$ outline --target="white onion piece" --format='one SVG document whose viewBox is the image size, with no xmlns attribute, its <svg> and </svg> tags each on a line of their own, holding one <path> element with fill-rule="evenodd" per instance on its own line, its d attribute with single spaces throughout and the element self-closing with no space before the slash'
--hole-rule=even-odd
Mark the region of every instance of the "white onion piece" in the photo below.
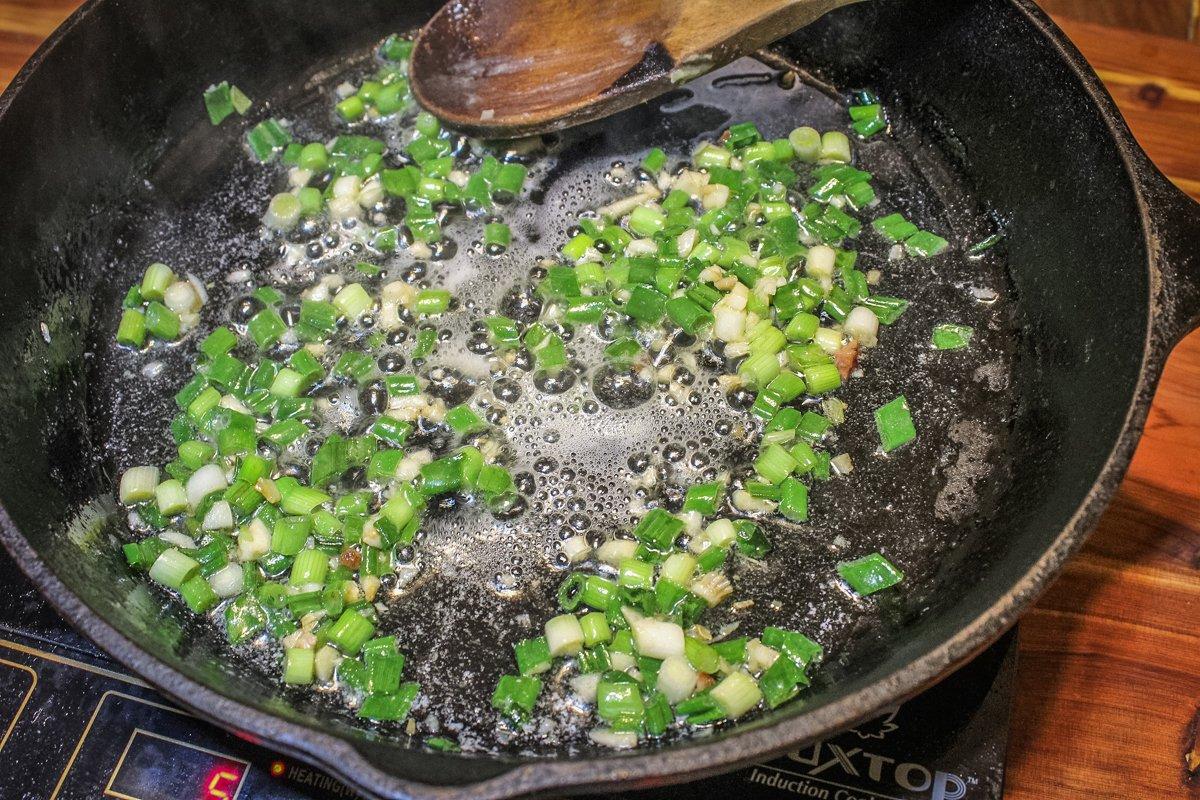
<svg viewBox="0 0 1200 800">
<path fill-rule="evenodd" d="M 155 466 L 138 466 L 127 469 L 122 475 L 119 486 L 119 498 L 121 503 L 128 505 L 151 499 L 155 496 L 155 490 L 159 481 L 159 469 Z"/>
<path fill-rule="evenodd" d="M 607 728 L 596 728 L 589 732 L 589 738 L 596 744 L 614 749 L 631 749 L 637 747 L 637 734 L 632 732 L 617 732 Z"/>
<path fill-rule="evenodd" d="M 271 530 L 259 519 L 254 519 L 246 526 L 240 529 L 237 536 L 237 552 L 239 561 L 243 562 L 254 561 L 266 554 L 270 550 L 271 536 Z"/>
<path fill-rule="evenodd" d="M 817 245 L 810 248 L 806 257 L 805 271 L 808 275 L 823 281 L 832 279 L 835 267 L 836 255 L 834 249 L 826 245 Z"/>
<path fill-rule="evenodd" d="M 842 476 L 846 475 L 852 472 L 854 468 L 850 453 L 843 453 L 831 459 L 830 464 L 831 467 L 837 475 Z"/>
<path fill-rule="evenodd" d="M 242 402 L 232 395 L 223 395 L 218 404 L 221 407 L 226 408 L 246 414 L 252 413 Z"/>
<path fill-rule="evenodd" d="M 190 537 L 180 532 L 168 530 L 159 534 L 159 538 L 178 547 L 186 549 L 194 549 L 196 545 L 195 541 Z"/>
<path fill-rule="evenodd" d="M 357 194 L 353 197 L 335 197 L 330 200 L 327 205 L 329 213 L 331 219 L 338 222 L 358 217 L 360 209 L 357 199 Z"/>
<path fill-rule="evenodd" d="M 843 337 L 841 332 L 830 328 L 818 328 L 814 336 L 814 342 L 825 352 L 829 354 L 833 354 L 842 347 L 842 341 Z"/>
<path fill-rule="evenodd" d="M 752 672 L 760 672 L 770 667 L 780 654 L 774 649 L 762 644 L 759 639 L 753 638 L 747 644 L 747 653 L 746 666 Z"/>
<path fill-rule="evenodd" d="M 361 190 L 358 195 L 358 201 L 359 205 L 365 208 L 369 208 L 380 202 L 384 196 L 384 191 L 381 182 L 377 176 L 373 176 L 364 183 Z"/>
<path fill-rule="evenodd" d="M 337 649 L 330 645 L 325 645 L 316 652 L 314 659 L 314 667 L 316 676 L 320 681 L 325 682 L 332 680 L 336 666 L 343 659 Z"/>
<path fill-rule="evenodd" d="M 638 610 L 629 606 L 621 606 L 621 612 L 627 623 L 631 626 L 645 618 L 644 614 Z"/>
<path fill-rule="evenodd" d="M 627 671 L 636 667 L 636 661 L 632 655 L 626 653 L 613 651 L 610 655 L 610 662 L 613 668 L 619 671 Z"/>
<path fill-rule="evenodd" d="M 596 702 L 598 684 L 601 677 L 599 673 L 588 673 L 573 677 L 570 681 L 570 685 L 573 693 L 581 700 L 587 703 L 592 703 Z"/>
<path fill-rule="evenodd" d="M 742 339 L 744 335 L 745 323 L 745 314 L 741 311 L 732 308 L 723 301 L 713 308 L 714 319 L 713 336 L 719 340 L 729 342 Z"/>
<path fill-rule="evenodd" d="M 736 341 L 728 343 L 725 349 L 725 357 L 729 359 L 733 359 L 748 355 L 750 350 L 750 346 L 748 341 Z"/>
<path fill-rule="evenodd" d="M 664 659 L 660 667 L 656 683 L 656 688 L 663 693 L 671 704 L 677 703 L 691 696 L 694 690 L 698 674 L 684 656 L 673 655 Z"/>
<path fill-rule="evenodd" d="M 665 659 L 671 655 L 684 655 L 684 633 L 682 627 L 675 623 L 646 618 L 631 625 L 634 641 L 639 654 L 653 658 Z"/>
<path fill-rule="evenodd" d="M 686 192 L 693 198 L 698 197 L 702 189 L 709 184 L 710 174 L 692 170 L 684 170 L 676 177 L 672 183 L 671 188 L 680 190 Z"/>
<path fill-rule="evenodd" d="M 288 184 L 294 188 L 301 188 L 306 186 L 312 178 L 313 174 L 312 170 L 304 169 L 297 167 L 292 167 L 288 173 Z"/>
<path fill-rule="evenodd" d="M 728 202 L 730 195 L 730 190 L 729 186 L 722 184 L 709 184 L 700 190 L 701 203 L 704 208 L 709 210 L 723 208 Z"/>
<path fill-rule="evenodd" d="M 835 425 L 840 425 L 844 423 L 847 404 L 838 398 L 830 396 L 823 399 L 821 403 L 822 413 Z"/>
<path fill-rule="evenodd" d="M 209 299 L 208 291 L 203 282 L 199 277 L 189 271 L 186 275 L 187 279 L 193 287 L 201 305 L 207 304 Z"/>
<path fill-rule="evenodd" d="M 735 491 L 732 498 L 734 507 L 739 510 L 750 513 L 761 513 L 770 512 L 774 510 L 776 506 L 774 502 L 764 499 L 756 498 L 745 490 L 740 489 Z"/>
<path fill-rule="evenodd" d="M 879 318 L 872 310 L 863 306 L 855 306 L 848 315 L 843 325 L 843 331 L 848 335 L 857 340 L 862 347 L 869 348 L 876 346 L 878 340 Z"/>
<path fill-rule="evenodd" d="M 615 568 L 625 559 L 634 557 L 637 549 L 637 542 L 630 539 L 609 539 L 597 549 L 596 556 L 602 562 Z"/>
<path fill-rule="evenodd" d="M 626 246 L 624 253 L 629 256 L 641 256 L 658 254 L 658 246 L 652 239 L 635 239 Z"/>
<path fill-rule="evenodd" d="M 334 198 L 344 198 L 357 199 L 362 187 L 362 180 L 357 176 L 351 175 L 347 175 L 338 178 L 334 181 L 331 193 Z"/>
<path fill-rule="evenodd" d="M 231 563 L 212 574 L 208 579 L 210 585 L 215 593 L 222 598 L 232 597 L 241 593 L 244 587 L 244 575 L 242 567 L 238 564 Z"/>
<path fill-rule="evenodd" d="M 199 306 L 199 299 L 192 284 L 187 279 L 170 284 L 164 292 L 163 304 L 176 313 L 185 313 L 193 311 Z"/>
<path fill-rule="evenodd" d="M 203 522 L 202 526 L 204 530 L 224 530 L 231 529 L 234 525 L 234 521 L 231 506 L 227 501 L 222 500 L 213 504 L 205 516 Z"/>
<path fill-rule="evenodd" d="M 397 468 L 396 477 L 401 481 L 410 481 L 416 478 L 420 473 L 420 468 L 426 464 L 430 463 L 433 459 L 432 453 L 426 449 L 422 449 L 409 454 L 402 459 Z"/>
<path fill-rule="evenodd" d="M 578 618 L 573 614 L 562 614 L 547 621 L 544 628 L 546 640 L 552 656 L 556 657 L 578 653 L 582 649 L 584 637 L 582 629 Z"/>
<path fill-rule="evenodd" d="M 729 291 L 729 295 L 725 299 L 732 307 L 738 310 L 744 310 L 748 302 L 750 293 L 748 288 L 737 280 L 735 276 L 728 276 L 734 279 Z"/>
<path fill-rule="evenodd" d="M 693 581 L 689 588 L 695 594 L 705 600 L 710 607 L 717 605 L 732 593 L 732 586 L 729 580 L 723 573 L 715 572 L 705 574 Z"/>
<path fill-rule="evenodd" d="M 601 216 L 608 219 L 618 219 L 628 214 L 644 203 L 650 198 L 643 194 L 636 194 L 631 196 L 619 199 L 598 209 L 597 213 Z"/>
<path fill-rule="evenodd" d="M 203 499 L 214 492 L 224 490 L 228 486 L 224 472 L 220 467 L 214 464 L 207 464 L 195 471 L 188 479 L 186 486 L 186 491 L 189 505 L 194 509 L 198 506 Z"/>
<path fill-rule="evenodd" d="M 686 259 L 695 247 L 698 239 L 698 232 L 694 229 L 689 229 L 678 235 L 676 239 L 676 247 L 678 256 Z"/>
<path fill-rule="evenodd" d="M 704 538 L 708 542 L 709 546 L 726 547 L 732 544 L 736 539 L 736 529 L 732 521 L 728 519 L 716 519 L 705 529 Z"/>
<path fill-rule="evenodd" d="M 591 553 L 592 549 L 585 536 L 577 535 L 562 541 L 560 546 L 569 563 L 574 564 L 578 563 L 586 559 Z"/>
<path fill-rule="evenodd" d="M 690 535 L 696 535 L 703 529 L 703 517 L 698 511 L 693 510 L 689 511 L 681 511 L 675 516 L 684 523 L 684 531 Z"/>
</svg>

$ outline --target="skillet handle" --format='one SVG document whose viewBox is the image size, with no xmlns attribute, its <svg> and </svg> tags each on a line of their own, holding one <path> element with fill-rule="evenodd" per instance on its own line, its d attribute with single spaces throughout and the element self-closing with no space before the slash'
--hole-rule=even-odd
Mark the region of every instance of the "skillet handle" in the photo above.
<svg viewBox="0 0 1200 800">
<path fill-rule="evenodd" d="M 1166 347 L 1171 348 L 1186 335 L 1200 326 L 1200 205 L 1173 184 L 1143 154 L 1142 181 L 1150 232 L 1151 259 L 1154 269 L 1153 325 L 1156 336 Z"/>
</svg>

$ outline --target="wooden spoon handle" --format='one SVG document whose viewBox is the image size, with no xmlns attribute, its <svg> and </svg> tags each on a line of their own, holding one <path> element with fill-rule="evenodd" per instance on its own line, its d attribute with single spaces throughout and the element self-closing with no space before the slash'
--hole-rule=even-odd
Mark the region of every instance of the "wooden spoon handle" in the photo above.
<svg viewBox="0 0 1200 800">
<path fill-rule="evenodd" d="M 814 21 L 830 11 L 859 0 L 679 0 L 671 4 L 674 14 L 660 40 L 681 70 L 691 65 L 701 66 L 707 61 L 714 62 L 710 69 L 752 52 Z"/>
</svg>

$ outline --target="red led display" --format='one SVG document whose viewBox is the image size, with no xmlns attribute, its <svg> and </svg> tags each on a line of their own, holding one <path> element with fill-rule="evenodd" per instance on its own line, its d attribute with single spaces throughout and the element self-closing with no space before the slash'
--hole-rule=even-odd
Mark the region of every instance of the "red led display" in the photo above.
<svg viewBox="0 0 1200 800">
<path fill-rule="evenodd" d="M 200 789 L 199 800 L 233 800 L 243 775 L 244 769 L 243 765 L 234 763 L 226 763 L 210 769 L 203 780 Z"/>
</svg>

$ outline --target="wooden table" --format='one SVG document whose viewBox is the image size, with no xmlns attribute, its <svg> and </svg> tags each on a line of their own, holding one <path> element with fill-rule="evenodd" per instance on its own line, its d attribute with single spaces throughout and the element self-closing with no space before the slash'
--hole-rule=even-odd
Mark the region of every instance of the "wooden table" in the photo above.
<svg viewBox="0 0 1200 800">
<path fill-rule="evenodd" d="M 1021 624 L 1019 686 L 1008 758 L 1007 796 L 1016 799 L 1187 797 L 1200 794 L 1186 785 L 1183 754 L 1190 748 L 1200 699 L 1200 411 L 1200 335 L 1187 338 L 1170 358 L 1134 462 L 1113 504 L 1083 552 Z M 1059 22 L 1095 67 L 1150 156 L 1181 187 L 1200 200 L 1200 44 L 1064 20 Z M 5 86 L 42 39 L 78 4 L 77 0 L 0 0 L 0 84 Z"/>
</svg>

